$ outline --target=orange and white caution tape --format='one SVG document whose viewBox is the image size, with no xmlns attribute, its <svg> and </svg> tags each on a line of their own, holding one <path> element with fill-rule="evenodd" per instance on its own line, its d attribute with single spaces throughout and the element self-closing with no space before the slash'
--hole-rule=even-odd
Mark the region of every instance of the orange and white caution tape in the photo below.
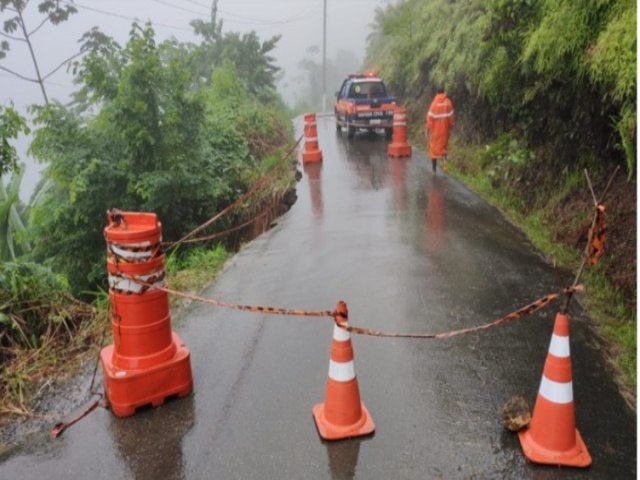
<svg viewBox="0 0 640 480">
<path fill-rule="evenodd" d="M 606 239 L 606 229 L 604 217 L 605 212 L 605 208 L 603 204 L 598 204 L 596 208 L 595 217 L 592 228 L 589 233 L 589 237 L 591 242 L 587 247 L 587 256 L 588 260 L 591 265 L 596 265 L 604 252 L 604 247 Z"/>
<path fill-rule="evenodd" d="M 488 329 L 521 318 L 547 306 L 554 300 L 558 298 L 560 294 L 549 294 L 505 316 L 491 322 L 477 326 L 445 332 L 437 333 L 400 333 L 386 332 L 360 327 L 348 325 L 340 321 L 336 317 L 336 324 L 341 328 L 351 333 L 369 336 L 393 338 L 407 338 L 436 339 L 452 337 Z"/>
<path fill-rule="evenodd" d="M 547 306 L 560 296 L 556 293 L 549 294 L 505 316 L 491 322 L 477 326 L 445 332 L 435 333 L 394 333 L 353 326 L 346 324 L 347 319 L 344 313 L 333 310 L 310 311 L 301 309 L 287 309 L 275 307 L 245 305 L 221 301 L 174 290 L 166 287 L 158 287 L 148 284 L 138 277 L 125 275 L 132 281 L 140 283 L 150 289 L 157 289 L 167 293 L 214 306 L 257 313 L 282 315 L 299 316 L 332 317 L 339 328 L 351 333 L 369 336 L 401 338 L 416 338 L 427 339 L 446 338 L 475 332 L 487 329 L 516 320 L 533 313 Z M 579 285 L 564 289 L 564 294 L 570 294 L 582 291 L 583 287 Z M 338 320 L 343 317 L 344 321 Z"/>
</svg>

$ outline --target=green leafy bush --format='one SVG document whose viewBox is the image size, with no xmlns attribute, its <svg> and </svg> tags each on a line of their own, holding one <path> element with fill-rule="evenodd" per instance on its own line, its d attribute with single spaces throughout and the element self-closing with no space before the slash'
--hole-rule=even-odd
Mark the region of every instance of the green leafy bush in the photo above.
<svg viewBox="0 0 640 480">
<path fill-rule="evenodd" d="M 190 70 L 205 48 L 217 48 L 215 44 L 196 48 L 170 41 L 156 45 L 152 28 L 134 24 L 127 44 L 123 47 L 93 31 L 87 43 L 88 53 L 74 68 L 79 89 L 72 107 L 55 104 L 35 109 L 39 126 L 31 147 L 33 155 L 47 165 L 44 174 L 51 186 L 32 210 L 31 221 L 35 239 L 34 258 L 66 274 L 75 294 L 105 284 L 105 247 L 102 235 L 107 208 L 129 211 L 148 211 L 156 213 L 162 222 L 164 240 L 177 240 L 231 203 L 253 180 L 259 160 L 287 142 L 288 131 L 282 124 L 277 101 L 264 106 L 255 99 L 262 88 L 249 88 L 253 77 L 247 63 L 238 74 L 236 55 L 261 46 L 252 41 L 233 43 L 234 48 L 225 48 L 227 61 L 213 69 L 210 81 L 201 82 Z M 267 78 L 256 73 L 255 80 L 268 82 Z"/>
</svg>

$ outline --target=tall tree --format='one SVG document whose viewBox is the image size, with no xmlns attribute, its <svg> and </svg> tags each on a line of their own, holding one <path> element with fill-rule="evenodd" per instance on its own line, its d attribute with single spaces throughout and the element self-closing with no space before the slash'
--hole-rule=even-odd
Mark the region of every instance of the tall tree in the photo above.
<svg viewBox="0 0 640 480">
<path fill-rule="evenodd" d="M 35 77 L 25 75 L 0 65 L 0 69 L 13 75 L 18 78 L 39 84 L 45 103 L 49 103 L 48 97 L 45 86 L 45 81 L 65 64 L 83 52 L 79 52 L 61 62 L 59 65 L 46 74 L 42 73 L 34 48 L 32 38 L 45 24 L 50 23 L 56 25 L 67 20 L 69 16 L 77 12 L 72 0 L 45 0 L 38 3 L 38 12 L 45 16 L 36 27 L 30 28 L 25 19 L 26 10 L 29 4 L 29 0 L 0 0 L 0 17 L 3 21 L 3 30 L 0 34 L 4 39 L 0 43 L 0 59 L 5 58 L 10 49 L 11 42 L 18 42 L 26 44 L 34 67 Z"/>
</svg>

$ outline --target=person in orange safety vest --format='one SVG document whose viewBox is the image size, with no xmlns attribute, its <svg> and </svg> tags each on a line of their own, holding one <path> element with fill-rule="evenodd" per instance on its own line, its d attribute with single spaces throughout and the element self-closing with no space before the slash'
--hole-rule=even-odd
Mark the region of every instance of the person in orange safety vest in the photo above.
<svg viewBox="0 0 640 480">
<path fill-rule="evenodd" d="M 432 163 L 433 174 L 436 174 L 436 165 L 439 158 L 446 160 L 448 143 L 450 132 L 455 124 L 455 117 L 453 105 L 451 101 L 446 95 L 443 87 L 437 87 L 437 93 L 430 106 L 426 117 L 425 132 L 425 138 L 427 138 L 430 131 L 429 153 Z"/>
</svg>

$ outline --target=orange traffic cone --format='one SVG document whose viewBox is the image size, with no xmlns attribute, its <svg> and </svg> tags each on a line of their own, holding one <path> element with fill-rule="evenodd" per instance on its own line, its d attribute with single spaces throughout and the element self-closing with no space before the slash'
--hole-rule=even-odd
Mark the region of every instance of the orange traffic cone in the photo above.
<svg viewBox="0 0 640 480">
<path fill-rule="evenodd" d="M 322 152 L 319 148 L 318 142 L 316 118 L 315 114 L 311 113 L 304 116 L 304 128 L 305 142 L 302 157 L 303 159 L 303 163 L 322 161 Z"/>
<path fill-rule="evenodd" d="M 353 361 L 353 351 L 349 332 L 335 325 L 334 327 L 329 372 L 324 403 L 318 404 L 313 407 L 313 414 L 319 434 L 325 440 L 337 440 L 368 435 L 374 432 L 375 428 L 374 422 L 364 404 L 360 399 L 359 389 Z M 347 308 L 345 303 L 340 301 L 336 310 L 343 319 L 347 318 Z M 346 325 L 346 320 L 340 323 Z"/>
<path fill-rule="evenodd" d="M 392 142 L 388 147 L 388 156 L 393 157 L 410 157 L 412 153 L 412 147 L 407 143 L 407 137 L 406 108 L 397 106 L 394 111 L 393 122 Z"/>
<path fill-rule="evenodd" d="M 525 455 L 531 462 L 561 466 L 588 467 L 592 461 L 581 436 L 575 426 L 575 417 L 572 382 L 572 370 L 570 356 L 569 331 L 569 315 L 558 313 L 556 316 L 554 329 L 532 418 L 528 428 L 517 433 Z"/>
</svg>

